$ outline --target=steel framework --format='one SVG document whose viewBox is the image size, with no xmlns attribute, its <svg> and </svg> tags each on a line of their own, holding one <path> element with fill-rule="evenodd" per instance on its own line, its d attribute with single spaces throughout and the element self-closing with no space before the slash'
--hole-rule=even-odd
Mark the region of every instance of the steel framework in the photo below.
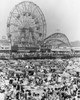
<svg viewBox="0 0 80 100">
<path fill-rule="evenodd" d="M 37 5 L 32 2 L 27 1 L 23 1 L 25 2 L 22 2 L 16 5 L 12 11 L 10 13 L 7 23 L 7 34 L 9 39 L 10 39 L 13 44 L 17 44 L 21 46 L 34 46 L 39 45 L 40 41 L 43 41 L 45 39 L 46 35 L 46 23 L 44 15 L 41 10 Z"/>
<path fill-rule="evenodd" d="M 56 45 L 58 47 L 65 45 L 66 46 L 71 47 L 69 40 L 65 34 L 61 33 L 55 33 L 53 34 L 48 37 L 44 39 L 44 44 L 53 46 Z"/>
</svg>

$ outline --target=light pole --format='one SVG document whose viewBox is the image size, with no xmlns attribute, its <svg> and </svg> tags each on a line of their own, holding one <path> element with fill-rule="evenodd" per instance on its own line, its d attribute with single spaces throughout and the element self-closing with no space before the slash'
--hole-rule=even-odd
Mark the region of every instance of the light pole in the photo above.
<svg viewBox="0 0 80 100">
<path fill-rule="evenodd" d="M 9 34 L 8 38 L 9 38 L 11 46 L 12 48 L 12 43 L 11 36 L 13 35 Z M 10 57 L 11 59 L 11 48 L 9 51 Z"/>
</svg>

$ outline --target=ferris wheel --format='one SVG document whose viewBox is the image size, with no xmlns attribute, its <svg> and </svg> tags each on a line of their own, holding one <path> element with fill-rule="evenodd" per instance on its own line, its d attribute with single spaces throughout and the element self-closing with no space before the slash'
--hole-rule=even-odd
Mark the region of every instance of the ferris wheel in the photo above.
<svg viewBox="0 0 80 100">
<path fill-rule="evenodd" d="M 45 39 L 46 35 L 46 23 L 44 15 L 38 6 L 32 2 L 27 1 L 23 1 L 25 2 L 22 2 L 15 6 L 13 10 L 10 13 L 7 23 L 7 34 L 9 39 L 11 39 L 11 40 L 14 44 L 18 43 L 19 44 L 23 44 L 21 45 L 26 44 L 28 46 L 36 45 L 40 43 L 40 41 L 43 41 Z"/>
</svg>

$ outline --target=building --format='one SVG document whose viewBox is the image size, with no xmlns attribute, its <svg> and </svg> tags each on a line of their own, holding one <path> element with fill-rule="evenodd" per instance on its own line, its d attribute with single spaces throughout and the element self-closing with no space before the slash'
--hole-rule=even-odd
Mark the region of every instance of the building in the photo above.
<svg viewBox="0 0 80 100">
<path fill-rule="evenodd" d="M 9 40 L 3 39 L 1 40 L 0 41 L 0 53 L 3 52 L 9 52 L 11 49 L 11 44 Z"/>
</svg>

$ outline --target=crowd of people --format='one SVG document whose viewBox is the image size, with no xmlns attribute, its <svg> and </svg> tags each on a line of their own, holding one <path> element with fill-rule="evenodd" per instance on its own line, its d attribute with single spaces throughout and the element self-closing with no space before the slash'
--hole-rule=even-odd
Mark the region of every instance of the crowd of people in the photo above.
<svg viewBox="0 0 80 100">
<path fill-rule="evenodd" d="M 29 60 L 0 60 L 0 95 L 3 94 L 4 94 L 4 100 L 79 100 L 80 98 L 80 63 L 80 59 L 78 58 L 72 58 L 70 59 L 53 59 Z"/>
</svg>

